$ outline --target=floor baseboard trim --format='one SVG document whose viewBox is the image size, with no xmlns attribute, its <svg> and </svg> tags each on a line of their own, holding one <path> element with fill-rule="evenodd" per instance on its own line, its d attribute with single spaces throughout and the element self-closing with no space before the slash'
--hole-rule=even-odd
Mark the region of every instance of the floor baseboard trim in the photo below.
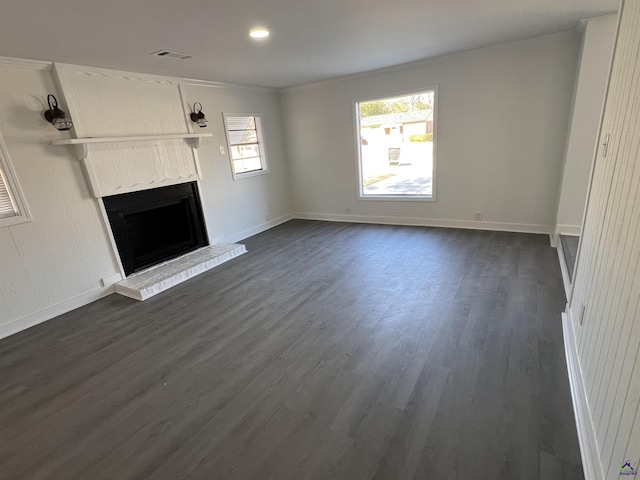
<svg viewBox="0 0 640 480">
<path fill-rule="evenodd" d="M 558 224 L 555 228 L 555 233 L 559 235 L 580 236 L 582 231 L 581 225 L 568 225 Z"/>
<path fill-rule="evenodd" d="M 572 321 L 566 314 L 562 312 L 562 321 L 565 352 L 574 412 L 585 480 L 604 480 L 597 442 L 585 391 L 582 372 L 576 347 Z"/>
<path fill-rule="evenodd" d="M 286 214 L 264 223 L 237 233 L 228 237 L 225 237 L 224 242 L 229 243 L 235 243 L 243 240 L 251 236 L 258 234 L 275 227 L 290 220 L 295 217 L 291 214 Z"/>
<path fill-rule="evenodd" d="M 571 294 L 571 290 L 572 286 L 568 268 L 564 251 L 561 240 L 560 242 L 558 235 L 558 239 L 554 246 L 556 249 L 558 257 L 564 288 L 566 299 L 569 300 Z"/>
<path fill-rule="evenodd" d="M 525 224 L 498 222 L 472 221 L 463 220 L 435 219 L 411 217 L 394 217 L 372 216 L 348 215 L 309 213 L 297 212 L 293 214 L 293 218 L 311 220 L 321 220 L 325 221 L 359 223 L 411 226 L 454 228 L 497 231 L 542 234 L 550 234 L 553 228 L 549 225 Z"/>
<path fill-rule="evenodd" d="M 0 339 L 7 337 L 27 329 L 31 327 L 78 308 L 93 302 L 110 294 L 114 293 L 114 285 L 104 287 L 87 292 L 67 300 L 14 320 L 0 326 Z"/>
</svg>

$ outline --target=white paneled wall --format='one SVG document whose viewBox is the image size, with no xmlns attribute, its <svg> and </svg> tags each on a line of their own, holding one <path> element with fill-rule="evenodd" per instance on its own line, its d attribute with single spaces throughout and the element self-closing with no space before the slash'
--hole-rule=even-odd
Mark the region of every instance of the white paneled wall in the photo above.
<svg viewBox="0 0 640 480">
<path fill-rule="evenodd" d="M 50 92 L 59 95 L 49 68 L 45 64 L 40 68 L 25 67 L 0 64 L 0 83 L 4 92 L 0 97 L 0 129 L 10 158 L 31 210 L 33 221 L 0 229 L 0 337 L 4 336 L 99 297 L 104 291 L 101 280 L 117 272 L 118 268 L 108 240 L 96 199 L 91 197 L 80 164 L 68 148 L 50 146 L 51 141 L 68 137 L 68 132 L 58 132 L 41 116 L 46 107 L 46 97 Z"/>
<path fill-rule="evenodd" d="M 579 362 L 584 390 L 576 393 L 585 397 L 588 413 L 581 421 L 587 424 L 589 437 L 581 440 L 593 444 L 594 458 L 584 460 L 597 466 L 595 478 L 618 479 L 622 463 L 629 461 L 637 468 L 640 463 L 640 161 L 640 0 L 625 0 L 623 7 L 611 76 L 590 192 L 583 236 L 580 247 L 573 291 L 569 306 L 569 317 L 575 340 L 575 354 Z"/>
</svg>

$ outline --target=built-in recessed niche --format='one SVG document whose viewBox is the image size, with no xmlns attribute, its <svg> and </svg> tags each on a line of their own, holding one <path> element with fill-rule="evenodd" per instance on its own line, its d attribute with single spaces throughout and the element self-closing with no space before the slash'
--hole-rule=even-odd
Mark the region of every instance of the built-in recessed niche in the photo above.
<svg viewBox="0 0 640 480">
<path fill-rule="evenodd" d="M 208 244 L 200 200 L 195 182 L 182 184 L 141 191 L 106 197 L 103 200 L 120 258 L 126 275 L 137 272 L 195 250 Z"/>
</svg>

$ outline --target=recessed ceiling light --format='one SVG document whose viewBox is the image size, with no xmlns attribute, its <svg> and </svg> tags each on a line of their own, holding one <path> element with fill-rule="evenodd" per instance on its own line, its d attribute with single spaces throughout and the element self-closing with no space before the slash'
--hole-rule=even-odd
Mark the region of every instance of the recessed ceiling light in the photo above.
<svg viewBox="0 0 640 480">
<path fill-rule="evenodd" d="M 253 38 L 260 39 L 268 37 L 270 33 L 267 29 L 261 28 L 255 28 L 250 31 L 249 35 Z"/>
</svg>

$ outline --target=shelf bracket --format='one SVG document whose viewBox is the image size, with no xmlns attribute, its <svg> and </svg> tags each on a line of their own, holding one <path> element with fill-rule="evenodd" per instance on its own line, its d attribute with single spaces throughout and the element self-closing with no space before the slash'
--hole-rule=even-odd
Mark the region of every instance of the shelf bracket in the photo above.
<svg viewBox="0 0 640 480">
<path fill-rule="evenodd" d="M 199 147 L 200 141 L 200 137 L 197 137 L 193 138 L 185 138 L 185 142 L 192 148 L 196 149 Z"/>
<path fill-rule="evenodd" d="M 85 160 L 88 154 L 88 145 L 83 143 L 84 144 L 77 144 L 73 145 L 75 149 L 76 155 L 79 161 Z"/>
</svg>

